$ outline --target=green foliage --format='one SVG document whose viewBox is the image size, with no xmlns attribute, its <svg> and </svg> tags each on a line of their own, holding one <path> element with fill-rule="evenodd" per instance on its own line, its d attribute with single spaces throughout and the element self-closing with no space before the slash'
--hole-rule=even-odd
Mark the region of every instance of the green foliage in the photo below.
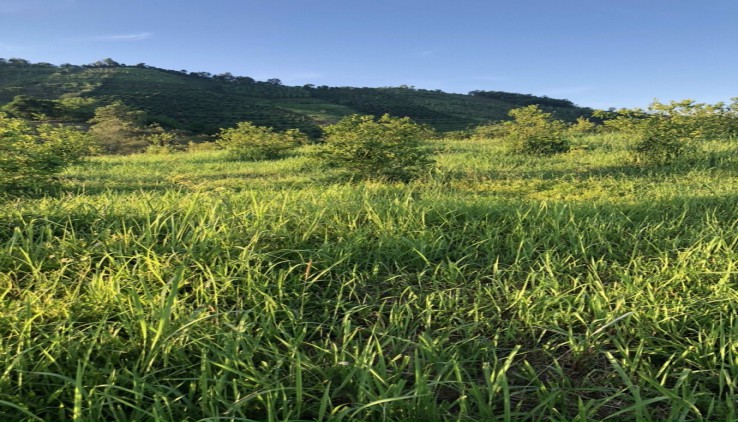
<svg viewBox="0 0 738 422">
<path fill-rule="evenodd" d="M 256 126 L 250 122 L 239 122 L 235 128 L 222 129 L 216 140 L 217 144 L 227 151 L 235 159 L 252 161 L 261 160 L 270 160 L 282 158 L 289 152 L 298 146 L 308 141 L 308 137 L 297 129 L 290 129 L 283 132 L 275 132 L 272 128 Z"/>
<path fill-rule="evenodd" d="M 469 96 L 474 96 L 483 97 L 506 101 L 523 106 L 527 106 L 531 105 L 568 108 L 577 108 L 570 100 L 550 98 L 546 96 L 541 97 L 528 94 L 522 94 L 498 91 L 485 91 L 477 90 L 469 92 Z"/>
<path fill-rule="evenodd" d="M 223 149 L 215 142 L 197 142 L 189 141 L 186 150 L 191 153 L 204 152 L 217 151 Z"/>
<path fill-rule="evenodd" d="M 579 136 L 587 135 L 595 133 L 597 125 L 588 119 L 583 117 L 579 117 L 569 128 L 568 130 L 572 135 Z"/>
<path fill-rule="evenodd" d="M 633 157 L 638 163 L 657 165 L 668 165 L 692 156 L 697 150 L 698 144 L 711 140 L 731 138 L 738 134 L 738 99 L 734 99 L 734 104 L 727 106 L 723 103 L 712 105 L 687 100 L 673 101 L 667 104 L 654 101 L 646 111 L 639 109 L 621 109 L 614 113 L 599 111 L 595 116 L 606 119 L 604 125 L 632 136 L 635 141 L 632 148 Z"/>
<path fill-rule="evenodd" d="M 185 151 L 187 147 L 186 143 L 181 138 L 178 133 L 171 131 L 167 131 L 157 124 L 153 124 L 148 127 L 148 133 L 141 138 L 149 144 L 146 148 L 146 152 L 152 154 L 165 154 L 180 151 Z"/>
<path fill-rule="evenodd" d="M 419 177 L 429 171 L 434 166 L 428 150 L 422 143 L 434 133 L 428 128 L 413 122 L 408 118 L 395 118 L 386 114 L 376 120 L 373 116 L 351 115 L 325 128 L 325 144 L 320 155 L 326 164 L 342 169 L 356 179 L 383 179 L 397 181 L 408 181 Z"/>
<path fill-rule="evenodd" d="M 55 176 L 69 165 L 77 163 L 85 156 L 90 154 L 95 147 L 92 138 L 88 135 L 68 126 L 56 126 L 47 124 L 32 126 L 20 119 L 10 118 L 0 113 L 0 192 L 13 193 L 28 191 L 43 191 L 54 184 Z"/>
<path fill-rule="evenodd" d="M 444 139 L 453 140 L 464 140 L 472 138 L 476 132 L 473 130 L 455 130 L 453 131 L 446 132 L 442 135 Z"/>
<path fill-rule="evenodd" d="M 478 139 L 492 139 L 505 138 L 509 132 L 510 125 L 503 123 L 491 123 L 476 127 L 473 131 L 473 138 Z"/>
<path fill-rule="evenodd" d="M 738 236 L 735 207 L 738 185 L 738 142 L 710 140 L 704 147 L 720 157 L 718 168 L 698 161 L 692 168 L 648 169 L 621 163 L 627 155 L 627 137 L 611 133 L 588 136 L 589 149 L 555 158 L 504 154 L 500 142 L 432 140 L 438 167 L 423 183 L 333 183 L 302 154 L 284 160 L 243 163 L 227 160 L 225 152 L 93 157 L 91 166 L 74 166 L 62 173 L 76 194 L 0 203 L 0 412 L 5 420 L 188 420 L 357 421 L 530 420 L 737 420 L 736 345 L 738 334 Z"/>
<path fill-rule="evenodd" d="M 97 100 L 93 98 L 85 98 L 73 96 L 71 97 L 65 97 L 61 98 L 57 101 L 59 105 L 62 117 L 69 120 L 76 120 L 87 121 L 93 117 L 96 109 Z"/>
<path fill-rule="evenodd" d="M 531 105 L 526 107 L 510 110 L 509 115 L 515 120 L 504 123 L 506 139 L 509 143 L 513 152 L 532 155 L 548 155 L 570 151 L 570 147 L 566 124 L 558 120 L 553 119 L 551 114 L 544 112 L 536 105 Z"/>
<path fill-rule="evenodd" d="M 295 127 L 314 139 L 321 138 L 320 127 L 352 114 L 408 116 L 415 122 L 428 125 L 441 132 L 462 130 L 492 121 L 504 120 L 509 109 L 536 103 L 562 120 L 571 121 L 592 111 L 574 106 L 569 101 L 502 92 L 495 95 L 465 95 L 410 88 L 296 87 L 257 81 L 248 77 L 227 74 L 213 75 L 203 72 L 186 72 L 156 68 L 144 65 L 123 66 L 110 59 L 84 66 L 35 64 L 16 61 L 0 63 L 0 105 L 11 101 L 15 95 L 25 95 L 47 100 L 57 100 L 69 97 L 93 99 L 101 105 L 117 100 L 148 114 L 150 120 L 170 129 L 186 130 L 193 133 L 213 135 L 221 128 L 235 126 L 238 122 L 249 121 L 258 126 L 271 127 L 279 131 Z M 83 107 L 63 110 L 64 115 L 82 122 L 91 118 L 93 110 Z"/>
<path fill-rule="evenodd" d="M 88 122 L 92 124 L 89 131 L 98 141 L 104 152 L 112 154 L 127 154 L 141 152 L 150 144 L 144 137 L 147 133 L 145 125 L 146 121 L 146 113 L 133 109 L 120 102 L 115 102 L 109 105 L 97 108 L 94 117 Z"/>
<path fill-rule="evenodd" d="M 60 115 L 60 106 L 56 101 L 40 99 L 24 95 L 18 95 L 9 103 L 2 107 L 2 111 L 9 113 L 13 117 L 38 120 L 44 117 L 56 117 Z"/>
</svg>

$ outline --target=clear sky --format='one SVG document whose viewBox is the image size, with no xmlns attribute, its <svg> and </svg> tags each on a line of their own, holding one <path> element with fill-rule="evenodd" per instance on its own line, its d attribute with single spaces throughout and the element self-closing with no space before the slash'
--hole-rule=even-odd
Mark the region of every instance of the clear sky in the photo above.
<svg viewBox="0 0 738 422">
<path fill-rule="evenodd" d="M 580 105 L 598 108 L 647 106 L 655 97 L 662 101 L 690 98 L 711 104 L 738 96 L 738 0 L 319 0 L 0 0 L 0 58 L 20 57 L 35 62 L 86 64 L 108 57 L 125 64 L 143 63 L 162 68 L 249 76 L 259 80 L 279 77 L 285 85 L 374 86 L 412 85 L 420 88 L 465 93 L 472 90 L 500 90 L 569 99 Z"/>
</svg>

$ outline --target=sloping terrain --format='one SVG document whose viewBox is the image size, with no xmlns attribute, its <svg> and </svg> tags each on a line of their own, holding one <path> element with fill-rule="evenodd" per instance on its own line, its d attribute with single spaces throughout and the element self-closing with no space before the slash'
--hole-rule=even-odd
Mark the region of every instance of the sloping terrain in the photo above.
<svg viewBox="0 0 738 422">
<path fill-rule="evenodd" d="M 110 60 L 82 66 L 68 65 L 57 66 L 46 63 L 31 63 L 21 59 L 0 60 L 0 107 L 20 95 L 49 100 L 84 98 L 98 106 L 118 100 L 146 112 L 151 120 L 167 127 L 208 134 L 241 121 L 250 121 L 258 125 L 279 129 L 298 128 L 314 136 L 320 133 L 319 126 L 337 121 L 342 117 L 355 113 L 379 115 L 387 113 L 395 116 L 408 117 L 442 131 L 458 130 L 504 119 L 510 109 L 535 103 L 562 119 L 571 120 L 591 114 L 591 109 L 576 106 L 568 101 L 522 94 L 476 91 L 467 95 L 409 88 L 366 88 L 315 86 L 296 87 L 284 86 L 277 80 L 261 82 L 248 77 L 237 77 L 229 74 L 215 75 L 160 69 L 144 65 L 124 66 Z M 86 114 L 76 114 L 76 119 L 91 118 L 91 107 Z"/>
</svg>

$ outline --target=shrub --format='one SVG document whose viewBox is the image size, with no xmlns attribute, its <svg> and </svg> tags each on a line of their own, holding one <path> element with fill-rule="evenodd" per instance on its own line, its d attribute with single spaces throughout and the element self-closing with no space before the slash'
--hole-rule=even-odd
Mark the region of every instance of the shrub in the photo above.
<svg viewBox="0 0 738 422">
<path fill-rule="evenodd" d="M 284 132 L 274 132 L 273 128 L 256 126 L 249 122 L 239 122 L 235 128 L 222 129 L 215 142 L 228 152 L 233 157 L 240 160 L 265 160 L 282 158 L 291 150 L 308 141 L 308 137 L 297 129 L 290 129 Z"/>
<path fill-rule="evenodd" d="M 333 125 L 325 127 L 325 143 L 320 154 L 324 162 L 331 166 L 343 169 L 352 177 L 360 179 L 380 179 L 405 182 L 417 178 L 431 169 L 433 162 L 430 158 L 430 151 L 423 145 L 423 141 L 433 135 L 433 131 L 406 118 L 395 118 L 386 114 L 376 120 L 374 116 L 350 115 Z"/>
<path fill-rule="evenodd" d="M 476 139 L 492 139 L 505 138 L 508 133 L 508 125 L 502 122 L 492 123 L 478 126 L 474 129 L 472 137 Z"/>
<path fill-rule="evenodd" d="M 146 153 L 153 154 L 167 154 L 180 151 L 184 151 L 188 148 L 181 140 L 179 134 L 175 132 L 165 130 L 156 124 L 154 124 L 149 126 L 147 134 L 142 137 L 148 144 L 145 150 Z"/>
<path fill-rule="evenodd" d="M 511 110 L 509 114 L 515 120 L 504 123 L 505 129 L 505 139 L 510 143 L 512 152 L 535 155 L 548 155 L 567 152 L 570 148 L 566 125 L 561 121 L 553 119 L 551 114 L 543 112 L 536 104 L 525 107 Z"/>
<path fill-rule="evenodd" d="M 93 138 L 89 135 L 67 126 L 57 126 L 46 124 L 35 127 L 31 126 L 21 119 L 9 118 L 0 113 L 0 191 L 7 193 L 17 193 L 25 191 L 42 191 L 49 187 L 54 185 L 56 175 L 68 166 L 80 162 L 83 157 L 93 152 L 94 148 Z"/>
<path fill-rule="evenodd" d="M 692 155 L 696 149 L 695 141 L 700 137 L 691 125 L 663 115 L 651 115 L 636 125 L 637 135 L 636 141 L 632 147 L 633 157 L 637 163 L 662 166 L 675 163 Z"/>
<path fill-rule="evenodd" d="M 150 143 L 143 137 L 148 133 L 145 126 L 146 118 L 146 113 L 131 108 L 120 102 L 115 102 L 109 105 L 96 108 L 94 117 L 88 122 L 91 123 L 90 132 L 98 141 L 104 152 L 112 154 L 128 154 L 142 152 Z"/>
<path fill-rule="evenodd" d="M 583 117 L 579 117 L 568 129 L 569 133 L 573 135 L 578 136 L 586 135 L 594 133 L 597 129 L 597 125 L 589 120 Z"/>
<path fill-rule="evenodd" d="M 621 109 L 614 113 L 598 112 L 600 117 L 607 117 L 605 125 L 632 136 L 634 140 L 632 150 L 634 161 L 644 164 L 666 165 L 691 156 L 697 149 L 698 142 L 713 139 L 727 138 L 734 136 L 738 114 L 732 105 L 728 108 L 722 103 L 712 105 L 696 103 L 690 99 L 666 104 L 654 101 L 646 111 L 639 109 Z"/>
</svg>

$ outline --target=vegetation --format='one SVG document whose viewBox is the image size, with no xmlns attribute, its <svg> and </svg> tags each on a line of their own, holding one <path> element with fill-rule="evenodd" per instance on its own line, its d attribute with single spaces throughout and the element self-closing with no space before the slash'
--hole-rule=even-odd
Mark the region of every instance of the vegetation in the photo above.
<svg viewBox="0 0 738 422">
<path fill-rule="evenodd" d="M 522 108 L 511 110 L 509 114 L 515 120 L 505 123 L 502 127 L 505 139 L 510 143 L 512 151 L 525 154 L 546 155 L 567 152 L 570 147 L 568 136 L 567 125 L 561 121 L 553 119 L 551 114 L 543 112 L 538 106 L 533 105 Z"/>
<path fill-rule="evenodd" d="M 93 117 L 94 108 L 108 105 L 116 101 L 146 113 L 150 123 L 157 123 L 169 130 L 183 130 L 199 134 L 215 135 L 221 129 L 244 121 L 281 131 L 295 128 L 313 138 L 321 137 L 320 126 L 334 123 L 351 114 L 404 116 L 442 132 L 465 129 L 494 121 L 507 119 L 507 113 L 510 109 L 537 103 L 547 112 L 554 113 L 557 118 L 568 121 L 591 114 L 591 109 L 575 107 L 569 101 L 509 93 L 505 96 L 463 95 L 403 87 L 389 88 L 367 88 L 314 86 L 294 87 L 284 85 L 276 78 L 261 82 L 245 76 L 161 69 L 141 64 L 130 66 L 108 59 L 87 65 L 66 65 L 56 66 L 46 63 L 33 63 L 20 59 L 0 60 L 0 107 L 14 101 L 15 96 L 24 95 L 27 101 L 50 100 L 58 118 L 81 123 Z M 80 101 L 95 101 L 94 107 Z M 33 106 L 34 113 L 40 107 Z"/>
<path fill-rule="evenodd" d="M 356 179 L 380 179 L 406 182 L 428 173 L 433 164 L 428 149 L 422 143 L 432 135 L 432 131 L 425 127 L 412 122 L 409 118 L 394 118 L 386 114 L 377 119 L 372 116 L 355 115 L 347 117 L 335 124 L 325 128 L 325 144 L 319 155 L 328 166 L 340 168 Z"/>
<path fill-rule="evenodd" d="M 507 155 L 499 141 L 474 139 L 432 140 L 436 169 L 429 177 L 402 184 L 372 181 L 335 185 L 330 174 L 311 166 L 309 144 L 285 160 L 244 163 L 230 160 L 226 151 L 162 155 L 101 156 L 61 173 L 67 195 L 12 200 L 0 205 L 0 367 L 0 411 L 6 419 L 81 420 L 203 420 L 447 420 L 534 419 L 727 420 L 736 419 L 736 338 L 738 315 L 735 195 L 738 184 L 738 144 L 727 139 L 700 142 L 701 158 L 688 167 L 658 168 L 629 165 L 631 138 L 612 132 L 572 139 L 572 152 L 550 156 Z"/>
<path fill-rule="evenodd" d="M 570 125 L 543 107 L 527 105 L 511 112 L 512 121 L 452 133 L 450 138 L 430 137 L 428 128 L 407 118 L 350 115 L 325 129 L 325 144 L 301 144 L 280 160 L 235 161 L 229 151 L 212 150 L 214 143 L 194 144 L 189 153 L 94 156 L 77 165 L 93 139 L 76 128 L 0 116 L 0 165 L 3 194 L 0 212 L 0 415 L 9 420 L 639 420 L 733 420 L 738 418 L 738 217 L 735 211 L 738 187 L 737 103 L 711 106 L 685 102 L 652 105 L 651 109 L 598 113 L 604 124 L 595 129 L 584 119 Z M 62 116 L 97 111 L 93 124 L 132 122 L 153 151 L 183 144 L 179 133 L 151 126 L 152 119 L 127 105 L 72 95 L 59 102 Z M 636 162 L 633 155 L 648 134 L 689 144 L 691 156 Z M 33 65 L 16 58 L 0 66 L 21 68 L 38 81 L 55 72 L 153 70 L 105 60 L 86 68 Z M 513 136 L 521 142 L 567 139 L 569 150 L 509 154 L 504 139 Z M 221 132 L 246 133 L 244 145 L 298 134 L 266 129 L 251 121 Z M 257 84 L 231 75 L 180 74 L 204 82 Z M 313 96 L 294 99 L 302 111 L 316 113 Z M 43 191 L 52 182 L 60 186 L 42 196 L 22 196 L 22 190 Z M 287 96 L 301 92 L 274 80 L 268 83 Z M 322 156 L 333 168 L 315 166 L 315 156 Z M 334 104 L 333 113 L 346 114 L 350 107 Z M 346 172 L 355 176 L 348 184 L 335 177 Z"/>
<path fill-rule="evenodd" d="M 107 106 L 97 108 L 94 116 L 90 121 L 90 132 L 97 140 L 105 152 L 115 154 L 128 154 L 138 152 L 142 152 L 148 143 L 144 138 L 146 132 L 145 128 L 146 116 L 144 112 L 132 109 L 120 102 L 116 102 Z"/>
<path fill-rule="evenodd" d="M 14 117 L 28 119 L 35 119 L 42 118 L 46 116 L 55 117 L 59 115 L 60 107 L 56 101 L 39 99 L 23 95 L 18 95 L 13 98 L 13 100 L 2 107 L 2 111 L 7 113 Z"/>
<path fill-rule="evenodd" d="M 302 144 L 307 143 L 308 138 L 297 129 L 292 129 L 279 133 L 270 128 L 256 126 L 248 122 L 241 122 L 234 128 L 222 129 L 217 139 L 216 143 L 229 152 L 232 157 L 242 160 L 271 160 L 285 157 L 287 153 Z"/>
<path fill-rule="evenodd" d="M 0 112 L 0 194 L 34 191 L 45 191 L 54 185 L 56 175 L 68 166 L 79 162 L 85 155 L 89 155 L 93 150 L 94 144 L 90 136 L 70 127 L 48 125 L 32 126 L 23 120 L 8 117 Z"/>
<path fill-rule="evenodd" d="M 605 118 L 605 125 L 635 138 L 632 151 L 636 161 L 648 164 L 663 165 L 675 163 L 694 154 L 697 150 L 697 143 L 718 139 L 735 138 L 738 133 L 738 97 L 731 106 L 727 106 L 723 103 L 712 105 L 697 103 L 692 100 L 675 101 L 665 104 L 656 101 L 650 105 L 648 111 L 637 109 L 622 109 L 615 113 L 601 112 L 596 113 L 597 117 Z"/>
</svg>

